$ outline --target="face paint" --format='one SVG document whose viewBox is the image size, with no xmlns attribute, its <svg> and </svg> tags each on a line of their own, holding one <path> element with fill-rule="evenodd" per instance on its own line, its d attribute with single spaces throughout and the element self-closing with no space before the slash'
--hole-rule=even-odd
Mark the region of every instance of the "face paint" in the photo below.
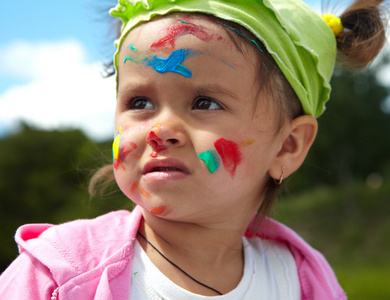
<svg viewBox="0 0 390 300">
<path fill-rule="evenodd" d="M 245 140 L 239 143 L 239 146 L 240 148 L 246 146 L 253 144 L 255 141 L 256 140 L 252 139 L 250 140 Z"/>
<path fill-rule="evenodd" d="M 180 24 L 175 24 L 171 26 L 166 29 L 167 34 L 162 38 L 156 42 L 151 45 L 151 51 L 158 51 L 168 43 L 172 49 L 176 48 L 175 47 L 175 43 L 178 38 L 185 35 L 190 34 L 195 36 L 201 40 L 207 42 L 213 39 L 214 35 L 209 34 L 201 27 L 191 23 L 184 21 L 180 21 Z"/>
<path fill-rule="evenodd" d="M 146 62 L 147 65 L 153 67 L 157 72 L 162 73 L 173 72 L 182 75 L 186 77 L 191 77 L 192 75 L 191 71 L 187 68 L 181 64 L 186 58 L 192 54 L 191 50 L 185 49 L 178 49 L 171 53 L 167 59 L 155 57 L 154 55 L 153 59 Z"/>
<path fill-rule="evenodd" d="M 130 192 L 132 193 L 136 190 L 143 196 L 147 198 L 149 198 L 152 196 L 138 183 L 136 182 L 135 181 L 131 187 Z"/>
<path fill-rule="evenodd" d="M 151 157 L 156 158 L 158 155 L 158 153 L 167 149 L 164 145 L 164 141 L 156 135 L 154 131 L 150 131 L 146 138 L 147 142 L 154 145 L 154 147 L 153 151 L 150 155 Z"/>
<path fill-rule="evenodd" d="M 186 77 L 191 77 L 192 75 L 191 71 L 187 68 L 181 64 L 189 56 L 194 54 L 194 51 L 187 49 L 179 49 L 174 51 L 170 54 L 168 58 L 160 58 L 156 56 L 151 57 L 147 57 L 143 59 L 137 59 L 129 56 L 125 57 L 124 64 L 128 60 L 135 63 L 140 64 L 144 64 L 151 67 L 159 73 L 166 73 L 171 72 L 176 73 L 182 75 Z"/>
<path fill-rule="evenodd" d="M 214 150 L 208 150 L 208 151 L 201 153 L 198 156 L 198 158 L 204 161 L 210 173 L 213 173 L 218 170 L 218 169 L 220 165 L 220 159 L 217 152 Z"/>
<path fill-rule="evenodd" d="M 153 132 L 154 130 L 153 129 L 156 128 L 157 128 L 158 132 L 156 133 L 157 137 L 160 133 L 161 131 L 161 125 L 160 124 L 156 124 L 154 125 L 153 125 L 152 130 Z"/>
<path fill-rule="evenodd" d="M 159 216 L 163 214 L 166 208 L 166 206 L 161 206 L 159 207 L 153 208 L 149 211 L 153 214 L 157 216 Z"/>
<path fill-rule="evenodd" d="M 120 140 L 120 136 L 122 129 L 120 125 L 119 130 L 114 140 L 112 147 L 112 154 L 113 158 L 117 160 L 118 158 L 119 148 Z"/>
<path fill-rule="evenodd" d="M 232 65 L 222 60 L 220 60 L 221 62 L 233 69 L 234 69 L 236 68 Z"/>
<path fill-rule="evenodd" d="M 224 24 L 223 25 L 223 26 L 235 32 L 239 35 L 243 37 L 249 41 L 255 44 L 259 51 L 264 54 L 264 51 L 259 45 L 255 39 L 253 39 L 245 34 L 242 33 L 237 29 Z M 270 62 L 274 67 L 274 68 L 278 69 L 278 67 L 273 63 L 265 56 L 264 56 L 268 62 Z M 268 68 L 265 66 L 264 62 L 262 63 L 265 68 L 266 68 L 267 72 L 269 72 Z M 241 48 L 240 51 L 241 52 L 242 52 Z"/>
<path fill-rule="evenodd" d="M 131 44 L 127 47 L 129 47 L 131 51 L 136 52 L 141 52 L 139 50 L 135 48 L 133 44 Z"/>
<path fill-rule="evenodd" d="M 123 145 L 123 140 L 124 140 L 121 136 L 122 129 L 123 128 L 119 127 L 119 131 L 116 136 L 113 143 L 112 150 L 114 169 L 118 170 L 120 166 L 124 171 L 125 169 L 123 162 L 126 161 L 126 157 L 134 150 L 137 149 L 137 145 L 135 143 L 131 142 L 127 144 Z"/>
<path fill-rule="evenodd" d="M 239 147 L 235 142 L 226 140 L 222 138 L 214 142 L 214 144 L 216 149 L 221 158 L 225 168 L 231 175 L 233 177 L 235 173 L 237 166 L 238 166 L 242 159 L 242 155 L 239 149 Z"/>
</svg>

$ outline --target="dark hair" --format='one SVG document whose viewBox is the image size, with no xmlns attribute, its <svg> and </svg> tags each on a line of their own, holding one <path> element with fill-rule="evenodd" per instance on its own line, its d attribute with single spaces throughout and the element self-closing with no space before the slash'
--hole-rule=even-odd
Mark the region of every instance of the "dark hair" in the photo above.
<svg viewBox="0 0 390 300">
<path fill-rule="evenodd" d="M 383 20 L 383 13 L 386 11 L 384 7 L 379 6 L 385 1 L 381 0 L 355 0 L 342 14 L 340 18 L 344 27 L 344 32 L 337 37 L 337 45 L 339 52 L 339 56 L 338 63 L 348 68 L 352 68 L 353 69 L 365 67 L 370 64 L 380 51 L 384 44 L 386 39 L 385 28 L 385 24 L 388 20 Z"/>
<path fill-rule="evenodd" d="M 343 33 L 337 37 L 338 57 L 337 63 L 349 69 L 356 69 L 365 67 L 371 63 L 383 47 L 386 38 L 385 31 L 385 23 L 382 13 L 384 0 L 356 0 L 350 5 L 340 17 L 345 29 Z M 279 116 L 276 130 L 279 131 L 287 121 L 291 120 L 303 114 L 303 109 L 297 96 L 280 69 L 272 67 L 276 65 L 271 55 L 265 49 L 264 45 L 250 32 L 241 26 L 235 23 L 225 21 L 212 16 L 206 16 L 219 23 L 225 30 L 234 42 L 239 45 L 245 44 L 253 48 L 257 51 L 259 46 L 265 51 L 258 58 L 257 64 L 259 84 L 259 94 L 262 93 L 269 95 L 279 110 Z M 273 178 L 269 177 L 265 185 L 264 197 L 260 205 L 258 212 L 259 217 L 256 224 L 260 224 L 261 220 L 268 215 L 273 203 L 278 195 L 281 186 L 276 183 Z M 94 196 L 100 189 L 98 185 L 102 184 L 103 190 L 107 183 L 107 176 L 113 179 L 112 170 L 112 166 L 105 166 L 92 177 L 89 187 L 90 196 Z M 110 71 L 106 73 L 113 75 L 112 63 L 107 66 Z"/>
</svg>

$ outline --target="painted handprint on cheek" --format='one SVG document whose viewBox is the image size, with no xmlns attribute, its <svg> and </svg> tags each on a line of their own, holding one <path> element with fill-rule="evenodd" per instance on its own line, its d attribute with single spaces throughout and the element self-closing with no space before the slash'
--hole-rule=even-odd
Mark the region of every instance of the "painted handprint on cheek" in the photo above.
<svg viewBox="0 0 390 300">
<path fill-rule="evenodd" d="M 126 161 L 126 157 L 134 150 L 138 148 L 136 144 L 132 142 L 124 143 L 124 139 L 125 138 L 121 137 L 122 129 L 123 128 L 119 127 L 119 131 L 116 136 L 113 143 L 112 150 L 114 169 L 117 170 L 120 168 L 123 170 L 126 170 L 124 165 L 122 163 Z"/>
<path fill-rule="evenodd" d="M 226 140 L 222 138 L 217 140 L 214 144 L 216 149 L 222 160 L 223 164 L 225 168 L 231 175 L 233 178 L 236 171 L 237 166 L 239 165 L 242 160 L 242 154 L 239 149 L 239 145 L 232 141 Z"/>
<path fill-rule="evenodd" d="M 242 159 L 242 154 L 239 148 L 244 147 L 250 145 L 256 141 L 252 140 L 245 140 L 239 144 L 222 138 L 215 141 L 214 145 L 217 150 L 209 150 L 205 152 L 198 154 L 198 158 L 204 161 L 210 173 L 213 173 L 217 171 L 220 165 L 220 161 L 222 158 L 222 162 L 226 170 L 234 177 L 236 170 L 237 166 L 241 163 Z"/>
<path fill-rule="evenodd" d="M 208 151 L 200 153 L 198 156 L 198 158 L 205 162 L 206 165 L 210 173 L 213 173 L 217 171 L 220 165 L 220 159 L 218 153 L 214 150 L 208 150 Z"/>
</svg>

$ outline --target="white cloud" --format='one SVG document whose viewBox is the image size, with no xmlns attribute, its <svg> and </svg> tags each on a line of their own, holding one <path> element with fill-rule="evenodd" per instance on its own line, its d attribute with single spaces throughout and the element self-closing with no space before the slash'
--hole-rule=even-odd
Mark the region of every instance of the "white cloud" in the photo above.
<svg viewBox="0 0 390 300">
<path fill-rule="evenodd" d="M 15 77 L 29 80 L 28 84 L 11 87 L 0 96 L 0 123 L 2 127 L 12 128 L 22 120 L 41 128 L 50 129 L 64 127 L 80 128 L 90 136 L 96 139 L 109 138 L 113 136 L 113 129 L 115 102 L 115 78 L 104 79 L 100 76 L 98 64 L 90 64 L 86 62 L 86 54 L 82 44 L 76 41 L 64 41 L 57 43 L 40 43 L 34 44 L 23 42 L 18 42 L 0 50 L 1 63 L 3 72 Z"/>
</svg>

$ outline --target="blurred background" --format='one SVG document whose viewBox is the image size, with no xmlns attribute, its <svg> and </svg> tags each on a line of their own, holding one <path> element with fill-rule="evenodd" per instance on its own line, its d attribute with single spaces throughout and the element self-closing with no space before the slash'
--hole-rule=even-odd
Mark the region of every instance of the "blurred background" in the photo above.
<svg viewBox="0 0 390 300">
<path fill-rule="evenodd" d="M 0 273 L 18 255 L 13 236 L 17 228 L 26 223 L 60 223 L 79 218 L 91 218 L 112 210 L 131 209 L 131 202 L 113 187 L 105 196 L 90 198 L 87 189 L 89 179 L 98 168 L 111 162 L 111 145 L 114 134 L 115 85 L 113 77 L 105 79 L 101 76 L 102 65 L 110 61 L 114 50 L 112 43 L 115 31 L 107 14 L 108 8 L 116 5 L 114 0 L 96 0 L 40 1 L 19 0 L 17 6 L 12 1 L 3 1 L 0 8 L 0 146 Z M 390 294 L 390 194 L 390 57 L 387 45 L 386 50 L 367 71 L 355 74 L 337 69 L 332 80 L 333 91 L 325 114 L 319 118 L 319 131 L 317 139 L 304 165 L 287 182 L 272 216 L 290 226 L 324 254 L 331 264 L 350 299 L 389 299 Z M 320 0 L 304 1 L 317 11 L 340 14 L 348 1 L 332 1 L 324 8 Z"/>
</svg>

